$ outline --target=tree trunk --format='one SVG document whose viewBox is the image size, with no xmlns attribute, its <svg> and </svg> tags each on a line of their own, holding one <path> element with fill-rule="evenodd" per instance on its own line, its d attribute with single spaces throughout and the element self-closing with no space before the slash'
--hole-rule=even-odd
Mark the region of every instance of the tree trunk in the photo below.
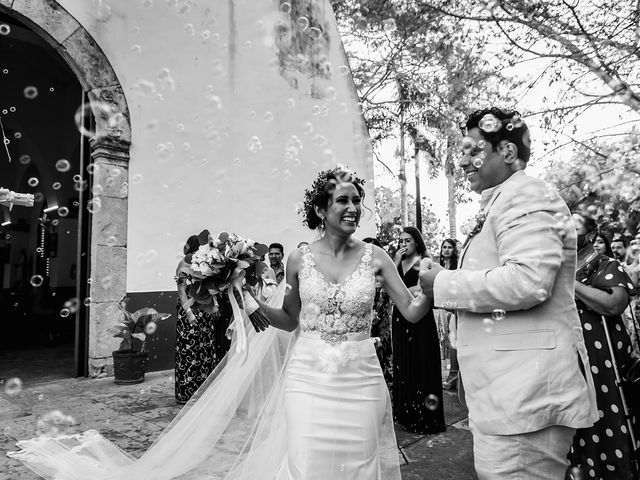
<svg viewBox="0 0 640 480">
<path fill-rule="evenodd" d="M 454 177 L 455 165 L 448 147 L 447 150 L 447 157 L 445 163 L 445 168 L 444 168 L 448 186 L 448 208 L 447 208 L 449 223 L 449 237 L 456 240 L 457 234 L 456 210 L 455 193 L 455 179 Z"/>
<path fill-rule="evenodd" d="M 403 115 L 401 112 L 400 121 L 400 148 L 399 171 L 398 177 L 400 182 L 401 210 L 401 222 L 403 227 L 408 226 L 408 207 L 406 185 L 405 153 L 404 128 L 404 120 Z"/>
</svg>

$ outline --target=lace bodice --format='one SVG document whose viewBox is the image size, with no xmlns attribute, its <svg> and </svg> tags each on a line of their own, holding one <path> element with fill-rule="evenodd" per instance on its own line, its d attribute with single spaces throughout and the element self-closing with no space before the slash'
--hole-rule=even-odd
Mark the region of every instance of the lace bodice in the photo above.
<svg viewBox="0 0 640 480">
<path fill-rule="evenodd" d="M 373 317 L 373 307 L 375 292 L 375 276 L 371 266 L 372 254 L 372 244 L 365 244 L 361 260 L 353 272 L 342 283 L 332 283 L 327 281 L 323 275 L 317 268 L 312 254 L 306 246 L 302 248 L 302 265 L 299 274 L 299 289 L 301 301 L 300 327 L 303 332 L 312 332 L 319 333 L 321 338 L 329 344 L 334 345 L 349 339 L 349 335 L 365 333 L 369 334 Z"/>
</svg>

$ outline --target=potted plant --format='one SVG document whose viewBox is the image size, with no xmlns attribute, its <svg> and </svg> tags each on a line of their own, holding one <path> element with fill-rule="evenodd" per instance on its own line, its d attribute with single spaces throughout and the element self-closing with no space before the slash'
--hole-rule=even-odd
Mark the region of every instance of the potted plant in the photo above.
<svg viewBox="0 0 640 480">
<path fill-rule="evenodd" d="M 146 336 L 154 334 L 157 328 L 157 323 L 170 317 L 169 313 L 158 313 L 155 309 L 146 307 L 131 313 L 125 308 L 129 298 L 125 297 L 117 306 L 123 314 L 123 319 L 113 329 L 113 336 L 122 339 L 118 350 L 112 352 L 114 363 L 115 384 L 135 384 L 143 382 L 148 354 L 146 350 Z"/>
</svg>

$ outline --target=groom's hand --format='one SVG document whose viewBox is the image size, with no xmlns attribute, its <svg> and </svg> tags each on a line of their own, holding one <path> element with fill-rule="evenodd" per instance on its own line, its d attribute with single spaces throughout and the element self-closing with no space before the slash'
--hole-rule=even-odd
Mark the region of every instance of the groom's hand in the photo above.
<svg viewBox="0 0 640 480">
<path fill-rule="evenodd" d="M 444 268 L 436 262 L 426 258 L 421 260 L 419 278 L 420 285 L 424 294 L 431 299 L 433 299 L 433 287 L 435 278 L 440 271 L 444 270 Z"/>
</svg>

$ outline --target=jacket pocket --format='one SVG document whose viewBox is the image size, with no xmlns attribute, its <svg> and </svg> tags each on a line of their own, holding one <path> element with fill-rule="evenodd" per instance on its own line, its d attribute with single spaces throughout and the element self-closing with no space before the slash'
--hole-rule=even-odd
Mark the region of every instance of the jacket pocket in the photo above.
<svg viewBox="0 0 640 480">
<path fill-rule="evenodd" d="M 491 345 L 493 349 L 499 351 L 522 350 L 549 349 L 555 349 L 557 344 L 556 334 L 553 329 L 544 329 L 540 330 L 535 330 L 512 332 L 493 333 L 491 336 Z"/>
</svg>

